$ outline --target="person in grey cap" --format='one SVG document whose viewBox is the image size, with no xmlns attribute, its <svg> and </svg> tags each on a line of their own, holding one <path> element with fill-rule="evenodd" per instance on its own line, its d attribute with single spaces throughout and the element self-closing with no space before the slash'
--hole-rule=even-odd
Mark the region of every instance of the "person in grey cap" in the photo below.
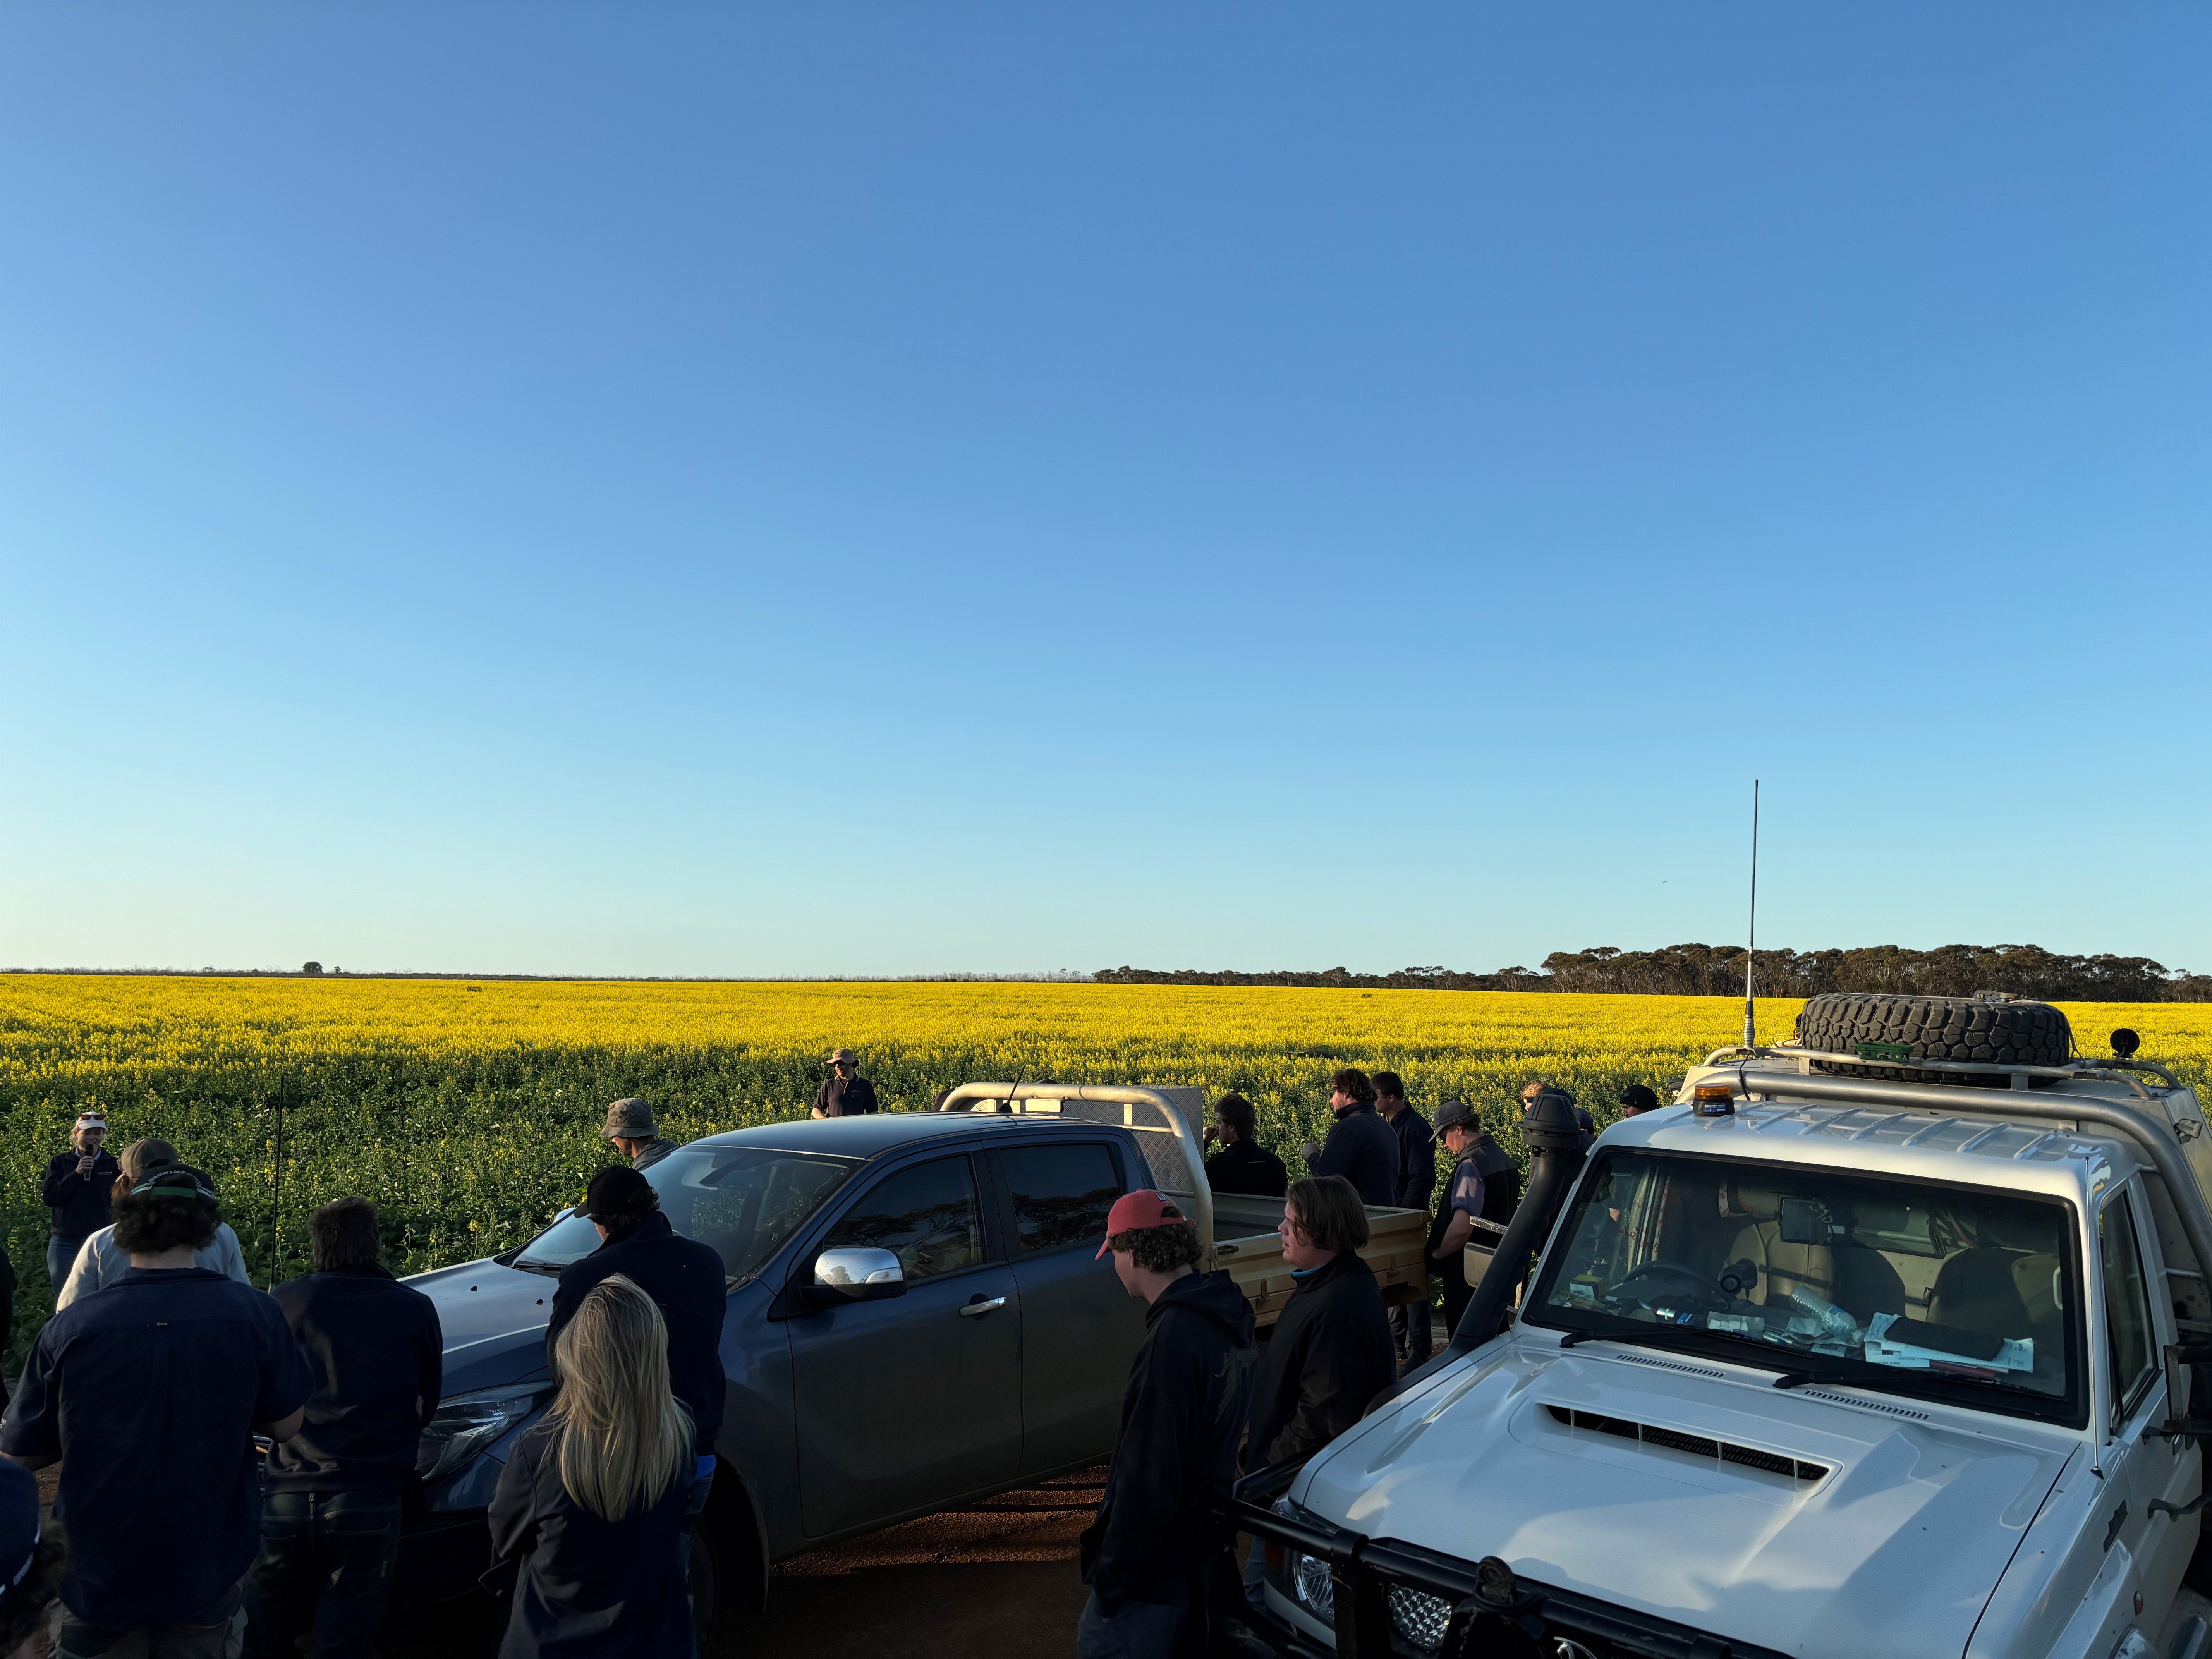
<svg viewBox="0 0 2212 1659">
<path fill-rule="evenodd" d="M 641 1097 L 628 1097 L 613 1102 L 608 1110 L 604 1138 L 614 1144 L 630 1162 L 632 1168 L 643 1171 L 677 1149 L 677 1144 L 658 1137 L 651 1103 Z"/>
<path fill-rule="evenodd" d="M 1474 1233 L 1474 1220 L 1486 1218 L 1486 1182 L 1481 1171 L 1483 1143 L 1488 1140 L 1473 1109 L 1463 1100 L 1449 1100 L 1440 1103 L 1435 1121 L 1437 1139 L 1455 1161 L 1448 1182 L 1446 1198 L 1431 1222 L 1427 1241 L 1429 1273 L 1443 1282 L 1444 1331 L 1449 1340 L 1474 1293 L 1463 1273 L 1463 1248 Z"/>
<path fill-rule="evenodd" d="M 829 1058 L 832 1074 L 820 1085 L 811 1114 L 816 1118 L 877 1113 L 878 1106 L 872 1084 L 857 1073 L 857 1057 L 852 1049 L 840 1048 Z"/>
</svg>

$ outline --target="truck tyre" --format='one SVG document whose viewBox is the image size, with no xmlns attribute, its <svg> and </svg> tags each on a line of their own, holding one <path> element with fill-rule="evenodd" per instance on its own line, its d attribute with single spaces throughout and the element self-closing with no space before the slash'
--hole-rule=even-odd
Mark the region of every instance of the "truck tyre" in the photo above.
<svg viewBox="0 0 2212 1659">
<path fill-rule="evenodd" d="M 2000 1073 L 1963 1073 L 1913 1067 L 1910 1060 L 1965 1061 L 1993 1066 L 2059 1066 L 2072 1058 L 2071 1029 L 2063 1013 L 2049 1005 L 2028 1001 L 1996 1002 L 1968 998 L 1849 993 L 1820 994 L 1809 1000 L 1797 1020 L 1796 1045 L 1828 1054 L 1863 1055 L 1863 1044 L 1903 1047 L 1905 1064 L 1866 1064 L 1815 1060 L 1815 1069 L 1831 1073 L 1913 1082 L 2006 1087 L 2010 1080 Z"/>
</svg>

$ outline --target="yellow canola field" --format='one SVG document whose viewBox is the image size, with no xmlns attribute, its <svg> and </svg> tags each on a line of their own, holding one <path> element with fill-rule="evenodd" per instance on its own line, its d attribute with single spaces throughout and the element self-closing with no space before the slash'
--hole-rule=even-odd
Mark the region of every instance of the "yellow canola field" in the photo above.
<svg viewBox="0 0 2212 1659">
<path fill-rule="evenodd" d="M 611 1098 L 645 1094 L 676 1139 L 805 1115 L 833 1046 L 854 1047 L 890 1109 L 925 1109 L 936 1088 L 971 1079 L 1160 1082 L 1244 1092 L 1261 1110 L 1262 1137 L 1283 1152 L 1324 1126 L 1326 1077 L 1338 1064 L 1397 1070 L 1425 1110 L 1454 1095 L 1477 1103 L 1504 1144 L 1518 1148 L 1510 1098 L 1529 1075 L 1553 1077 L 1607 1122 L 1620 1086 L 1638 1080 L 1663 1089 L 1688 1063 L 1738 1036 L 1741 1003 L 1723 998 L 1020 983 L 676 983 L 8 975 L 0 978 L 0 1106 L 10 1129 L 0 1155 L 0 1212 L 20 1278 L 19 1327 L 29 1330 L 46 1310 L 40 1177 L 79 1110 L 107 1110 L 114 1143 L 160 1133 L 214 1176 L 256 1273 L 297 1271 L 305 1263 L 305 1216 L 329 1196 L 359 1191 L 380 1204 L 396 1268 L 413 1270 L 506 1248 L 575 1197 L 606 1152 L 596 1133 Z M 2212 1059 L 2212 1004 L 2071 1006 L 2078 1048 L 2102 1054 L 2109 1030 L 2127 1024 L 2144 1034 L 2143 1051 L 2201 1082 Z M 1788 1035 L 1799 1004 L 1762 1000 L 1759 1034 L 1770 1042 Z"/>
</svg>

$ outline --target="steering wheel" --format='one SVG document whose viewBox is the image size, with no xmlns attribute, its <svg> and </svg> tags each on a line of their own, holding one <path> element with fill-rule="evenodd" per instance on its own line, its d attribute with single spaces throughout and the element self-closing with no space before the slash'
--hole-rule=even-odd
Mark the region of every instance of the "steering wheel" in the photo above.
<svg viewBox="0 0 2212 1659">
<path fill-rule="evenodd" d="M 1680 1289 L 1693 1291 L 1717 1302 L 1723 1308 L 1732 1304 L 1735 1297 L 1714 1278 L 1686 1263 L 1656 1258 L 1632 1270 L 1613 1289 L 1616 1295 L 1624 1292 L 1638 1279 L 1652 1278 L 1674 1279 Z M 1653 1294 L 1664 1294 L 1663 1288 Z"/>
</svg>

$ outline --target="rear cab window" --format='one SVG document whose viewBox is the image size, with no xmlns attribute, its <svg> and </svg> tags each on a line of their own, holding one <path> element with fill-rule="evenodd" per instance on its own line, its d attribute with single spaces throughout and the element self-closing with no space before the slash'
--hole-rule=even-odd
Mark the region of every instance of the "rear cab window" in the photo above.
<svg viewBox="0 0 2212 1659">
<path fill-rule="evenodd" d="M 1016 1255 L 1028 1256 L 1086 1244 L 1094 1251 L 1105 1237 L 1108 1214 L 1124 1188 L 1120 1164 L 1113 1148 L 1103 1141 L 1008 1147 L 998 1154 L 1011 1201 Z"/>
</svg>

